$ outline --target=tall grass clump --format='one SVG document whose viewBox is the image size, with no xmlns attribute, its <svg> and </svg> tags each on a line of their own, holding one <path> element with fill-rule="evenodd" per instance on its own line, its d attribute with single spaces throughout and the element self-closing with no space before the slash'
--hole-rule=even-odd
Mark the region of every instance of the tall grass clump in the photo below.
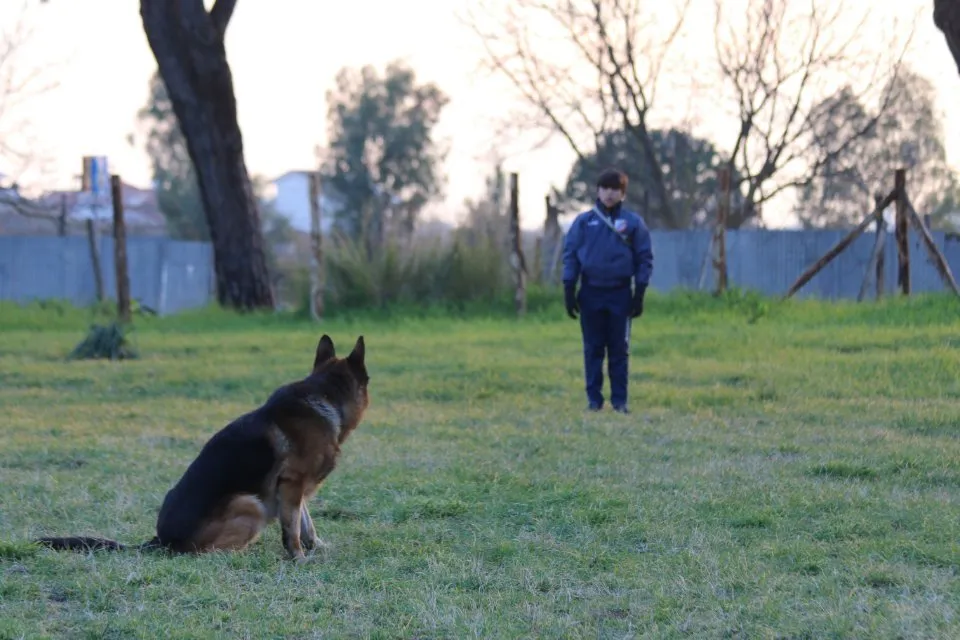
<svg viewBox="0 0 960 640">
<path fill-rule="evenodd" d="M 493 303 L 509 293 L 511 285 L 509 267 L 502 250 L 490 242 L 470 243 L 455 235 L 450 241 L 436 240 L 412 242 L 387 241 L 382 250 L 371 256 L 366 251 L 362 242 L 338 237 L 325 255 L 325 296 L 330 306 L 345 311 L 403 306 L 426 307 L 445 307 L 460 311 L 470 304 Z"/>
</svg>

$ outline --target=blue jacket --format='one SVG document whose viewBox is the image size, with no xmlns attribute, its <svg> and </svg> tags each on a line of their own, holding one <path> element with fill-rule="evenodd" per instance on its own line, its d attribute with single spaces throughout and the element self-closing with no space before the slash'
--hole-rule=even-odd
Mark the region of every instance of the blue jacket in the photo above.
<svg viewBox="0 0 960 640">
<path fill-rule="evenodd" d="M 564 241 L 563 258 L 563 281 L 566 286 L 574 285 L 580 276 L 583 284 L 601 287 L 629 286 L 631 277 L 638 288 L 644 288 L 649 285 L 653 266 L 652 242 L 649 230 L 639 214 L 618 206 L 613 212 L 612 222 L 626 225 L 620 237 L 592 210 L 581 213 L 576 217 L 568 230 Z M 597 201 L 596 209 L 604 211 L 603 206 Z"/>
</svg>

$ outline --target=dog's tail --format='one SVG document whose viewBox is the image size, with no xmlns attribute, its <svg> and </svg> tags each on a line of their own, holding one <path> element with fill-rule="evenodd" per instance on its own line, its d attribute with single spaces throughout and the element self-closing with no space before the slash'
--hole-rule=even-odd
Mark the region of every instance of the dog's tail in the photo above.
<svg viewBox="0 0 960 640">
<path fill-rule="evenodd" d="M 110 551 L 123 551 L 131 549 L 142 550 L 149 550 L 156 549 L 162 546 L 158 537 L 132 547 L 110 539 L 86 536 L 68 536 L 66 537 L 44 537 L 36 539 L 35 543 L 60 551 L 80 551 L 84 552 L 105 550 Z"/>
</svg>

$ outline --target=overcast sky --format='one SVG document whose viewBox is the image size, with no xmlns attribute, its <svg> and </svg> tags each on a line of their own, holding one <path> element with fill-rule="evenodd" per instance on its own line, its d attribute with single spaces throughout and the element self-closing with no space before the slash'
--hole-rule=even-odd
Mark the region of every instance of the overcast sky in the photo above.
<svg viewBox="0 0 960 640">
<path fill-rule="evenodd" d="M 240 0 L 227 34 L 227 52 L 233 71 L 247 164 L 251 172 L 272 178 L 288 170 L 314 168 L 316 148 L 326 137 L 326 106 L 324 97 L 340 67 L 370 63 L 382 68 L 387 61 L 401 57 L 414 66 L 421 80 L 435 81 L 452 99 L 444 114 L 440 132 L 449 141 L 447 203 L 434 209 L 450 220 L 464 198 L 477 195 L 490 166 L 491 120 L 508 110 L 512 94 L 502 92 L 503 85 L 470 78 L 481 52 L 475 39 L 456 17 L 470 0 L 415 0 L 405 3 L 371 0 L 332 2 L 325 0 Z M 20 71 L 56 64 L 46 72 L 60 83 L 57 89 L 29 103 L 34 146 L 56 158 L 42 179 L 30 173 L 23 177 L 46 187 L 71 187 L 84 155 L 107 154 L 112 169 L 128 182 L 143 186 L 149 185 L 150 165 L 141 147 L 130 147 L 126 138 L 135 128 L 135 112 L 144 104 L 155 63 L 143 32 L 136 0 L 51 0 L 50 4 L 30 10 L 28 18 L 35 34 L 31 45 L 16 62 Z M 926 6 L 909 57 L 916 67 L 937 83 L 941 108 L 960 104 L 960 78 L 940 33 L 933 25 L 931 0 L 904 0 L 877 4 L 878 19 L 889 20 Z M 519 171 L 523 226 L 532 227 L 542 223 L 543 198 L 551 184 L 562 184 L 574 156 L 560 139 L 545 148 L 507 158 L 506 169 Z M 712 32 L 712 0 L 694 0 L 687 33 L 689 44 Z M 960 113 L 946 113 L 946 143 L 951 164 L 960 167 Z M 0 25 L 7 29 L 21 9 L 21 0 L 1 0 Z M 697 133 L 711 135 L 721 146 L 729 131 L 711 131 L 708 117 Z M 713 106 L 674 95 L 689 110 L 709 112 Z M 9 120 L 10 116 L 0 116 L 0 131 Z M 0 165 L 0 171 L 11 172 L 8 163 Z"/>
</svg>

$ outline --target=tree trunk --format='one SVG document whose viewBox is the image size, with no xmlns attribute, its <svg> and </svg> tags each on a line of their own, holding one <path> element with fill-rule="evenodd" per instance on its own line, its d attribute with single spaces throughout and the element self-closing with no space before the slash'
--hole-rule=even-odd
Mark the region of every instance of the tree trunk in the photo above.
<svg viewBox="0 0 960 640">
<path fill-rule="evenodd" d="M 218 299 L 220 304 L 242 310 L 274 306 L 265 254 L 260 215 L 244 158 L 242 137 L 239 126 L 231 72 L 226 56 L 223 36 L 237 0 L 216 0 L 208 14 L 201 0 L 141 0 L 140 11 L 147 40 L 155 57 L 195 169 L 213 246 Z"/>
<path fill-rule="evenodd" d="M 934 13 L 933 18 L 935 26 L 943 33 L 949 49 L 960 72 L 960 0 L 934 0 Z"/>
<path fill-rule="evenodd" d="M 630 125 L 629 130 L 637 139 L 642 148 L 644 156 L 650 171 L 650 176 L 653 180 L 653 187 L 659 204 L 660 217 L 665 221 L 668 228 L 679 229 L 688 227 L 687 221 L 682 220 L 675 214 L 672 201 L 666 187 L 665 178 L 661 164 L 646 126 L 645 122 L 641 121 L 638 125 Z"/>
</svg>

